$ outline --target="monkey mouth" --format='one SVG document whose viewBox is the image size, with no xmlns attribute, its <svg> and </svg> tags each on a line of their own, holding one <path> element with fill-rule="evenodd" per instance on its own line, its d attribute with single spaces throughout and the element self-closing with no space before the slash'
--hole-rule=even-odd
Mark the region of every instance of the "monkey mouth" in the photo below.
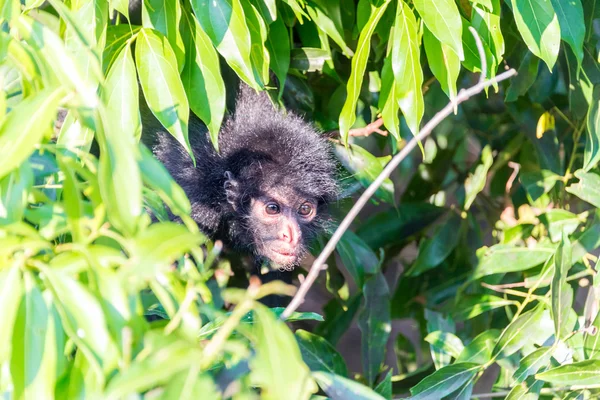
<svg viewBox="0 0 600 400">
<path fill-rule="evenodd" d="M 295 264 L 298 258 L 298 254 L 295 250 L 291 249 L 279 248 L 273 248 L 269 249 L 269 253 L 268 257 L 277 264 L 288 265 Z"/>
</svg>

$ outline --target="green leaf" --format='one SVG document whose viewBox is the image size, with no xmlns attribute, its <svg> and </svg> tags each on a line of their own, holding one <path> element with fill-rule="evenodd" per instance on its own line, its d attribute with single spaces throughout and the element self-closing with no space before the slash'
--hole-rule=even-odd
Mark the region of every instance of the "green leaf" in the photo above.
<svg viewBox="0 0 600 400">
<path fill-rule="evenodd" d="M 251 35 L 243 8 L 240 0 L 191 0 L 194 12 L 203 30 L 208 36 L 217 50 L 237 74 L 250 86 L 256 90 L 260 90 L 264 84 L 261 80 L 260 75 L 256 75 L 251 62 Z"/>
<path fill-rule="evenodd" d="M 124 398 L 128 395 L 145 392 L 159 385 L 168 383 L 176 374 L 189 368 L 198 362 L 203 353 L 189 342 L 181 339 L 176 335 L 166 335 L 150 332 L 144 339 L 144 349 L 146 354 L 140 354 L 129 367 L 112 378 L 105 392 L 107 398 Z"/>
<path fill-rule="evenodd" d="M 362 333 L 361 340 L 361 350 L 363 370 L 366 379 L 369 386 L 373 386 L 375 380 L 379 373 L 381 365 L 384 359 L 386 351 L 386 346 L 391 330 L 390 303 L 390 295 L 386 280 L 382 273 L 378 272 L 377 274 L 366 281 L 363 289 L 363 293 L 365 300 L 364 307 L 358 318 L 358 326 Z"/>
<path fill-rule="evenodd" d="M 358 227 L 357 232 L 358 236 L 366 242 L 370 247 L 375 249 L 389 245 L 400 243 L 415 234 L 425 229 L 432 223 L 445 213 L 446 209 L 426 203 L 407 204 L 403 203 L 393 209 L 383 212 L 377 213 L 365 221 Z"/>
<path fill-rule="evenodd" d="M 6 176 L 0 180 L 0 226 L 5 225 L 22 220 L 27 202 L 27 198 L 33 184 L 34 178 L 30 162 L 24 161 L 19 167 L 15 169 Z"/>
<path fill-rule="evenodd" d="M 542 169 L 542 170 L 530 172 L 525 172 L 520 175 L 520 180 L 532 201 L 536 201 L 538 199 L 544 194 L 548 193 L 562 177 L 549 170 Z"/>
<path fill-rule="evenodd" d="M 532 53 L 543 60 L 551 71 L 557 59 L 560 46 L 561 30 L 557 16 L 550 0 L 511 0 L 513 13 L 517 27 L 524 41 Z"/>
<path fill-rule="evenodd" d="M 144 0 L 142 3 L 142 23 L 144 28 L 153 29 L 161 33 L 166 37 L 169 42 L 177 60 L 178 71 L 182 70 L 186 54 L 182 37 L 179 28 L 182 11 L 179 0 Z"/>
<path fill-rule="evenodd" d="M 460 60 L 464 60 L 464 55 L 462 43 L 462 26 L 460 14 L 455 2 L 450 0 L 415 0 L 414 5 L 426 26 L 440 42 L 445 44 L 453 50 Z"/>
<path fill-rule="evenodd" d="M 310 371 L 303 361 L 299 347 L 293 335 L 285 323 L 278 319 L 267 309 L 263 306 L 259 306 L 254 311 L 257 322 L 254 326 L 256 356 L 250 361 L 252 381 L 261 388 L 261 398 L 268 399 L 280 399 L 287 398 L 291 392 L 299 398 L 307 398 L 312 393 L 317 392 L 317 387 L 313 379 L 310 375 Z"/>
<path fill-rule="evenodd" d="M 517 100 L 519 96 L 525 95 L 529 89 L 535 82 L 538 74 L 539 58 L 535 57 L 531 52 L 527 51 L 520 64 L 517 70 L 517 76 L 511 78 L 509 87 L 506 92 L 505 99 L 506 102 L 512 102 Z"/>
<path fill-rule="evenodd" d="M 9 112 L 4 122 L 0 128 L 0 154 L 4 154 L 0 169 L 0 179 L 5 177 L 8 173 L 19 166 L 33 151 L 35 147 L 50 130 L 57 111 L 57 106 L 64 93 L 62 89 L 49 88 L 25 99 Z"/>
<path fill-rule="evenodd" d="M 536 379 L 562 386 L 571 385 L 597 385 L 600 381 L 600 360 L 588 360 L 560 366 L 541 373 L 536 375 Z"/>
<path fill-rule="evenodd" d="M 412 397 L 410 397 L 411 400 L 440 399 L 460 388 L 462 385 L 471 380 L 480 369 L 480 365 L 473 363 L 467 363 L 463 362 L 446 366 L 436 371 L 422 380 L 415 386 L 411 390 Z"/>
<path fill-rule="evenodd" d="M 584 156 L 584 164 L 583 168 L 586 172 L 595 167 L 600 159 L 600 85 L 596 85 L 593 91 L 592 100 L 587 116 L 587 129 Z"/>
<path fill-rule="evenodd" d="M 386 375 L 377 385 L 374 389 L 375 391 L 386 399 L 391 400 L 393 395 L 392 388 L 392 382 L 393 370 L 389 369 Z"/>
<path fill-rule="evenodd" d="M 471 24 L 476 30 L 481 37 L 482 41 L 485 43 L 492 53 L 495 59 L 496 64 L 500 63 L 503 57 L 505 50 L 505 43 L 501 28 L 500 18 L 501 12 L 501 0 L 491 0 L 486 10 L 479 7 L 473 7 L 473 10 L 471 18 Z"/>
<path fill-rule="evenodd" d="M 328 395 L 331 400 L 345 400 L 349 399 L 358 400 L 384 400 L 384 397 L 371 389 L 355 381 L 336 375 L 320 371 L 318 372 L 313 372 L 313 376 L 323 391 Z"/>
<path fill-rule="evenodd" d="M 352 323 L 361 303 L 362 295 L 359 293 L 350 298 L 343 307 L 337 299 L 332 300 L 324 307 L 325 315 L 325 322 L 319 324 L 315 332 L 316 333 L 322 336 L 330 343 L 335 346 L 339 340 L 347 331 Z"/>
<path fill-rule="evenodd" d="M 290 47 L 289 32 L 282 19 L 280 17 L 269 26 L 269 31 L 266 44 L 270 54 L 270 67 L 277 77 L 280 89 L 280 95 L 283 91 L 283 90 L 290 65 L 291 54 L 290 53 Z"/>
<path fill-rule="evenodd" d="M 192 111 L 205 123 L 208 128 L 213 145 L 218 151 L 218 136 L 225 111 L 226 91 L 219 64 L 219 58 L 208 37 L 201 28 L 195 16 L 185 11 L 183 17 L 181 25 L 185 51 L 185 64 L 181 76 L 183 85 Z"/>
<path fill-rule="evenodd" d="M 585 172 L 582 170 L 575 171 L 575 175 L 580 181 L 572 184 L 564 189 L 568 192 L 591 204 L 596 207 L 600 208 L 600 175 L 590 172 Z"/>
<path fill-rule="evenodd" d="M 128 43 L 129 39 L 134 35 L 138 33 L 141 27 L 137 26 L 130 26 L 126 24 L 122 24 L 120 25 L 109 25 L 106 34 L 106 44 L 103 50 L 102 59 L 103 66 L 102 64 L 103 71 L 108 71 L 112 65 L 117 56 Z"/>
<path fill-rule="evenodd" d="M 20 304 L 12 336 L 12 355 L 10 366 L 14 398 L 53 398 L 55 390 L 58 358 L 63 357 L 61 339 L 56 336 L 60 334 L 60 324 L 50 302 L 46 302 L 31 273 L 26 273 L 24 277 L 25 289 L 24 294 L 20 299 Z"/>
<path fill-rule="evenodd" d="M 0 306 L 3 311 L 3 322 L 0 326 L 0 363 L 4 364 L 8 359 L 11 353 L 11 339 L 13 335 L 13 330 L 15 321 L 24 290 L 24 285 L 19 262 L 13 262 L 11 266 L 7 266 L 0 271 Z"/>
<path fill-rule="evenodd" d="M 94 131 L 82 123 L 80 119 L 78 119 L 74 111 L 69 111 L 64 120 L 57 138 L 57 145 L 58 145 L 67 149 L 75 149 L 87 152 L 90 150 L 94 137 Z"/>
<path fill-rule="evenodd" d="M 555 327 L 555 335 L 557 339 L 563 338 L 567 335 L 571 333 L 573 327 L 566 322 L 573 303 L 573 289 L 567 281 L 568 272 L 572 264 L 571 260 L 572 256 L 572 251 L 571 244 L 567 236 L 563 234 L 563 238 L 557 250 L 554 258 L 555 264 L 554 273 L 551 286 L 551 296 L 552 314 Z"/>
<path fill-rule="evenodd" d="M 537 373 L 540 369 L 549 365 L 551 357 L 556 348 L 550 346 L 548 347 L 542 347 L 530 353 L 519 362 L 519 368 L 514 372 L 513 377 L 518 383 L 522 383 L 528 377 Z"/>
<path fill-rule="evenodd" d="M 560 31 L 562 39 L 569 44 L 578 61 L 578 66 L 581 66 L 584 54 L 583 49 L 585 33 L 585 26 L 583 8 L 580 0 L 565 1 L 557 0 L 551 0 L 553 8 L 556 13 L 560 27 Z"/>
<path fill-rule="evenodd" d="M 320 71 L 322 70 L 325 62 L 331 59 L 331 55 L 328 51 L 318 48 L 303 47 L 292 49 L 291 53 L 290 68 L 296 69 L 307 72 Z"/>
<path fill-rule="evenodd" d="M 366 188 L 376 179 L 385 167 L 391 158 L 391 156 L 380 157 L 376 157 L 360 146 L 354 144 L 348 148 L 340 145 L 333 146 L 335 154 L 344 167 L 353 174 L 352 176 Z M 388 177 L 376 191 L 375 196 L 386 203 L 394 204 L 394 184 Z"/>
<path fill-rule="evenodd" d="M 544 328 L 540 324 L 544 316 L 544 304 L 541 303 L 533 309 L 521 315 L 510 323 L 504 330 L 495 347 L 492 354 L 496 358 L 504 358 L 513 354 L 519 350 L 525 345 L 532 342 L 536 335 L 537 331 Z M 548 331 L 547 336 L 551 335 Z"/>
<path fill-rule="evenodd" d="M 458 357 L 464 349 L 464 346 L 461 340 L 455 335 L 453 333 L 440 331 L 433 331 L 426 336 L 424 340 L 429 343 L 433 346 L 441 350 L 455 358 L 459 358 Z"/>
<path fill-rule="evenodd" d="M 457 245 L 461 236 L 462 218 L 455 213 L 451 213 L 448 219 L 440 225 L 431 238 L 427 239 L 422 246 L 420 246 L 417 258 L 411 269 L 407 272 L 408 276 L 417 276 L 439 265 L 447 258 Z"/>
<path fill-rule="evenodd" d="M 356 285 L 361 286 L 364 284 L 365 274 L 372 274 L 376 272 L 379 265 L 379 260 L 371 248 L 359 237 L 351 231 L 346 231 L 336 246 L 336 249 L 344 265 L 354 280 Z"/>
<path fill-rule="evenodd" d="M 466 178 L 465 183 L 465 198 L 464 209 L 469 210 L 477 195 L 484 189 L 487 178 L 487 174 L 493 162 L 492 149 L 488 144 L 482 151 L 481 158 L 482 163 L 476 167 L 475 171 Z"/>
<path fill-rule="evenodd" d="M 316 3 L 313 7 L 309 4 L 307 7 L 307 11 L 310 18 L 317 25 L 319 29 L 323 30 L 340 48 L 345 56 L 349 58 L 353 56 L 354 53 L 346 44 L 343 37 L 343 31 L 339 30 L 336 25 L 327 13 L 321 10 L 321 9 Z"/>
<path fill-rule="evenodd" d="M 490 361 L 495 344 L 501 333 L 498 329 L 491 329 L 483 332 L 475 337 L 472 342 L 467 345 L 456 360 L 456 363 L 466 362 L 475 363 L 483 365 Z"/>
<path fill-rule="evenodd" d="M 296 339 L 298 343 L 303 360 L 307 364 L 311 371 L 322 371 L 346 377 L 348 372 L 345 362 L 341 355 L 337 352 L 333 346 L 322 337 L 300 329 L 295 332 Z"/>
<path fill-rule="evenodd" d="M 595 331 L 591 332 L 590 330 L 587 330 L 584 336 L 584 348 L 585 356 L 589 359 L 600 359 L 600 313 L 598 313 L 590 327 L 591 329 L 595 328 Z"/>
<path fill-rule="evenodd" d="M 537 247 L 530 248 L 522 247 L 517 247 L 513 245 L 498 244 L 488 248 L 483 248 L 478 251 L 479 262 L 472 278 L 477 279 L 487 275 L 527 270 L 543 263 L 553 255 L 555 250 L 551 247 L 545 247 L 539 243 Z"/>
<path fill-rule="evenodd" d="M 183 85 L 178 72 L 177 61 L 169 43 L 160 33 L 143 27 L 139 32 L 136 42 L 135 57 L 140 83 L 144 92 L 144 96 L 152 113 L 189 153 L 191 158 L 195 161 L 189 142 L 188 133 L 189 106 Z"/>
<path fill-rule="evenodd" d="M 255 77 L 265 84 L 270 81 L 269 72 L 270 55 L 264 44 L 266 42 L 268 34 L 266 24 L 256 7 L 248 1 L 241 1 L 247 24 L 250 33 L 251 45 L 251 58 L 250 56 Z"/>
<path fill-rule="evenodd" d="M 406 119 L 406 123 L 414 135 L 418 134 L 420 124 L 424 111 L 424 103 L 422 90 L 423 80 L 423 74 L 420 62 L 420 56 L 418 26 L 416 19 L 412 11 L 404 1 L 399 1 L 390 41 L 392 47 L 391 52 L 392 68 L 397 86 L 395 90 L 399 106 Z"/>
<path fill-rule="evenodd" d="M 568 211 L 560 209 L 552 209 L 539 216 L 540 221 L 547 227 L 550 238 L 553 242 L 557 242 L 561 239 L 563 232 L 568 235 L 571 235 L 584 220 L 580 217 Z"/>
<path fill-rule="evenodd" d="M 476 294 L 472 295 L 463 295 L 452 310 L 452 315 L 454 320 L 459 321 L 467 320 L 475 317 L 493 309 L 514 305 L 518 305 L 518 303 L 514 301 L 505 299 L 497 296 L 485 294 Z"/>
<path fill-rule="evenodd" d="M 373 8 L 368 21 L 361 31 L 358 41 L 356 51 L 352 59 L 352 64 L 350 76 L 347 85 L 347 97 L 341 112 L 339 120 L 340 135 L 344 144 L 348 144 L 348 133 L 356 120 L 356 107 L 361 89 L 368 59 L 369 59 L 371 38 L 379 21 L 383 15 L 391 0 L 385 0 L 381 5 Z"/>
<path fill-rule="evenodd" d="M 424 27 L 423 41 L 430 69 L 439 82 L 443 90 L 450 99 L 454 99 L 457 94 L 457 88 L 456 84 L 460 71 L 461 62 L 458 56 L 450 46 L 441 42 L 432 34 L 430 30 Z"/>
<path fill-rule="evenodd" d="M 63 199 L 67 216 L 67 220 L 71 229 L 71 234 L 74 242 L 83 242 L 85 235 L 84 229 L 85 205 L 83 200 L 83 196 L 80 192 L 77 186 L 78 181 L 73 164 L 77 162 L 73 158 L 66 156 L 58 156 L 57 159 L 60 168 L 64 175 L 63 186 Z"/>
<path fill-rule="evenodd" d="M 397 141 L 401 141 L 399 129 L 400 123 L 398 113 L 399 107 L 398 84 L 394 79 L 391 63 L 391 58 L 387 57 L 384 61 L 384 64 L 381 73 L 381 89 L 379 99 L 378 107 L 381 111 L 381 115 L 385 126 Z"/>
</svg>

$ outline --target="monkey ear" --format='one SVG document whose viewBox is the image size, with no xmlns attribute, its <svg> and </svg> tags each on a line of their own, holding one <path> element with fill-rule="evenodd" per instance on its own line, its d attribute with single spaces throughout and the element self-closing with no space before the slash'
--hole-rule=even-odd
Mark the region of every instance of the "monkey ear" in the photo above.
<svg viewBox="0 0 600 400">
<path fill-rule="evenodd" d="M 226 179 L 224 183 L 224 187 L 227 201 L 233 208 L 235 211 L 237 208 L 237 204 L 239 197 L 239 184 L 230 171 L 226 171 L 224 175 Z"/>
</svg>

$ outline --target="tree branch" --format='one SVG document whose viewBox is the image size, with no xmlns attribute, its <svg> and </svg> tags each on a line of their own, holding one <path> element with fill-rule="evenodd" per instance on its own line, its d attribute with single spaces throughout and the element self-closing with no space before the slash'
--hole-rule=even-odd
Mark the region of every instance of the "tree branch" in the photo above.
<svg viewBox="0 0 600 400">
<path fill-rule="evenodd" d="M 319 255 L 313 263 L 306 277 L 288 306 L 281 315 L 281 319 L 287 319 L 304 301 L 306 295 L 310 288 L 316 280 L 326 260 L 333 252 L 337 244 L 341 239 L 344 233 L 350 226 L 352 222 L 381 185 L 416 146 L 420 142 L 430 135 L 434 128 L 453 112 L 455 106 L 478 94 L 486 88 L 516 75 L 516 70 L 510 69 L 492 79 L 481 81 L 470 88 L 461 90 L 453 101 L 451 101 L 429 121 L 423 128 L 399 153 L 394 156 L 379 175 L 363 193 L 343 220 Z"/>
</svg>

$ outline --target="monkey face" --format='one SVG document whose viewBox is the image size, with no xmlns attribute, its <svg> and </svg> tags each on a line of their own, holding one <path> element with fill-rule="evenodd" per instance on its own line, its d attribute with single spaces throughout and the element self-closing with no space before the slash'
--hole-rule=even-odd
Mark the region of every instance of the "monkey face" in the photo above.
<svg viewBox="0 0 600 400">
<path fill-rule="evenodd" d="M 315 200 L 289 194 L 287 190 L 288 194 L 283 196 L 281 192 L 272 192 L 251 200 L 248 221 L 257 255 L 268 259 L 282 267 L 290 267 L 296 265 L 306 252 L 305 242 L 307 234 L 310 230 L 311 222 L 315 219 L 317 211 L 317 204 Z"/>
</svg>

